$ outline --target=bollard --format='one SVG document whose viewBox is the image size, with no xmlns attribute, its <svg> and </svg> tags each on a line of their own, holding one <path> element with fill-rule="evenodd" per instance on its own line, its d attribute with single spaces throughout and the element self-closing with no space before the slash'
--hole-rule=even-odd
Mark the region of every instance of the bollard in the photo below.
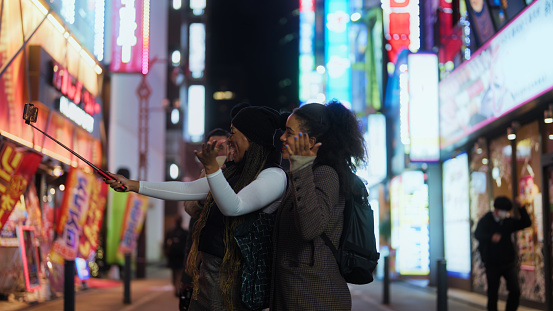
<svg viewBox="0 0 553 311">
<path fill-rule="evenodd" d="M 64 311 L 74 311 L 75 309 L 75 260 L 65 260 L 64 265 Z"/>
<path fill-rule="evenodd" d="M 437 311 L 447 311 L 448 307 L 448 299 L 447 295 L 448 287 L 447 280 L 446 259 L 439 259 L 437 262 L 437 275 L 438 279 L 437 286 Z"/>
<path fill-rule="evenodd" d="M 129 253 L 125 253 L 124 258 L 125 258 L 124 267 L 124 296 L 123 303 L 126 304 L 130 304 L 131 302 L 130 286 L 131 274 L 131 254 Z"/>
<path fill-rule="evenodd" d="M 390 302 L 390 287 L 389 266 L 389 256 L 385 256 L 384 259 L 384 269 L 383 290 L 383 304 L 389 304 Z"/>
</svg>

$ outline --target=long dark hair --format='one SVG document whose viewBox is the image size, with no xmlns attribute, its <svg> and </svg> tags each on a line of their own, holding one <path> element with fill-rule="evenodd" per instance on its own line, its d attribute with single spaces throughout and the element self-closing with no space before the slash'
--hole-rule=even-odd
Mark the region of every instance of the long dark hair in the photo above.
<svg viewBox="0 0 553 311">
<path fill-rule="evenodd" d="M 232 303 L 234 299 L 232 290 L 234 286 L 234 282 L 237 281 L 242 267 L 242 256 L 238 247 L 234 239 L 234 233 L 239 225 L 244 221 L 245 215 L 234 217 L 225 217 L 225 230 L 223 240 L 225 248 L 224 257 L 219 271 L 220 279 L 220 285 L 225 306 L 229 311 L 233 309 Z M 273 160 L 270 156 L 274 151 L 274 146 L 262 146 L 252 141 L 250 147 L 246 152 L 243 159 L 238 163 L 231 165 L 222 171 L 227 180 L 235 178 L 237 179 L 232 189 L 237 193 L 254 180 L 255 180 L 267 162 Z M 194 287 L 193 294 L 193 298 L 197 300 L 197 295 L 199 291 L 198 248 L 200 236 L 201 232 L 205 225 L 209 216 L 211 208 L 214 208 L 215 203 L 210 190 L 206 202 L 199 218 L 195 226 L 193 236 L 194 242 L 186 264 L 187 273 L 191 275 Z"/>
<path fill-rule="evenodd" d="M 322 143 L 317 153 L 314 165 L 327 165 L 333 167 L 337 172 L 340 182 L 340 191 L 348 196 L 352 187 L 351 174 L 357 170 L 357 167 L 366 161 L 366 154 L 365 143 L 355 114 L 342 105 L 339 101 L 334 100 L 325 105 L 313 103 L 304 105 L 294 110 L 293 113 L 298 119 L 300 130 L 307 133 L 311 137 L 315 137 L 317 141 Z"/>
</svg>

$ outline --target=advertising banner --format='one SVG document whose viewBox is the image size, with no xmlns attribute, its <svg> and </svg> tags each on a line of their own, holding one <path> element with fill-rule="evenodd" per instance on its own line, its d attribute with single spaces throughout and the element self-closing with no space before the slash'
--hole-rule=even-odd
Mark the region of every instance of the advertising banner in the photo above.
<svg viewBox="0 0 553 311">
<path fill-rule="evenodd" d="M 535 1 L 490 40 L 475 54 L 439 83 L 441 149 L 462 140 L 475 131 L 489 124 L 498 118 L 520 107 L 547 92 L 553 89 L 553 63 L 549 52 L 553 50 L 553 40 L 543 40 L 549 37 L 553 30 L 553 2 L 548 1 Z"/>
<path fill-rule="evenodd" d="M 4 140 L 0 142 L 0 231 L 1 231 L 14 208 L 21 196 L 26 190 L 28 185 L 32 180 L 35 173 L 42 159 L 42 155 L 28 150 L 27 148 L 21 147 L 20 148 L 15 145 Z"/>
<path fill-rule="evenodd" d="M 78 249 L 78 257 L 85 259 L 87 259 L 97 250 L 99 239 L 99 234 L 103 219 L 106 202 L 108 187 L 100 178 L 92 178 L 91 196 L 90 203 L 80 238 Z"/>
<path fill-rule="evenodd" d="M 136 247 L 137 238 L 141 231 L 147 210 L 149 198 L 132 192 L 128 195 L 125 212 L 125 216 L 123 220 L 121 236 L 121 241 L 119 245 L 119 250 L 123 253 L 128 253 L 133 251 Z"/>
<path fill-rule="evenodd" d="M 106 214 L 107 219 L 106 220 L 107 229 L 106 236 L 106 252 L 105 256 L 107 264 L 113 264 L 124 265 L 124 254 L 119 251 L 119 246 L 121 238 L 122 226 L 125 217 L 126 211 L 125 212 L 128 197 L 131 192 L 118 192 L 110 191 L 109 196 L 110 203 L 108 206 L 108 210 Z"/>
<path fill-rule="evenodd" d="M 52 251 L 60 255 L 67 260 L 74 260 L 77 255 L 79 241 L 82 229 L 90 204 L 92 193 L 92 187 L 96 186 L 95 181 L 96 177 L 86 173 L 79 169 L 71 168 L 68 175 L 66 183 L 66 188 L 60 208 L 60 218 L 57 222 L 56 231 L 59 237 L 53 242 Z"/>
</svg>

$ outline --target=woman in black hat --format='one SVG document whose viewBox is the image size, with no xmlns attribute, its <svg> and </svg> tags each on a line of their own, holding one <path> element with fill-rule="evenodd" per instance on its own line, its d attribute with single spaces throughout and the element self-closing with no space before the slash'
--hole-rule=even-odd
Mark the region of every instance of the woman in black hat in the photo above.
<svg viewBox="0 0 553 311">
<path fill-rule="evenodd" d="M 269 107 L 250 106 L 240 110 L 232 120 L 228 142 L 233 163 L 227 163 L 225 170 L 221 170 L 216 160 L 217 150 L 221 142 L 212 141 L 202 145 L 202 150 L 195 153 L 204 166 L 206 177 L 192 182 L 151 182 L 130 180 L 118 175 L 111 174 L 116 180 L 106 182 L 117 191 L 124 185 L 130 191 L 165 200 L 207 200 L 194 231 L 194 244 L 188 258 L 186 271 L 194 280 L 194 291 L 189 310 L 249 310 L 243 302 L 242 268 L 244 259 L 235 239 L 235 233 L 240 226 L 252 219 L 252 215 L 271 214 L 277 209 L 284 196 L 287 184 L 286 175 L 280 166 L 281 154 L 273 145 L 273 136 L 276 129 L 280 128 L 281 120 L 279 113 Z M 201 259 L 201 265 L 199 271 L 196 263 Z"/>
</svg>

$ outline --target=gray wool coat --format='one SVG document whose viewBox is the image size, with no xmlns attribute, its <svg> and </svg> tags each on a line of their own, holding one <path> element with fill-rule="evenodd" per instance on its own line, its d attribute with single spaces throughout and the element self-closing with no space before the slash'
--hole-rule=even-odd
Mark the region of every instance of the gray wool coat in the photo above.
<svg viewBox="0 0 553 311">
<path fill-rule="evenodd" d="M 274 252 L 271 300 L 270 310 L 351 310 L 351 296 L 346 282 L 340 274 L 337 263 L 331 251 L 319 235 L 324 231 L 335 245 L 338 246 L 343 224 L 343 213 L 345 202 L 344 196 L 339 194 L 339 181 L 337 173 L 334 169 L 328 166 L 319 166 L 314 168 L 310 165 L 298 171 L 289 174 L 289 180 L 287 196 L 277 211 L 274 233 Z"/>
</svg>

